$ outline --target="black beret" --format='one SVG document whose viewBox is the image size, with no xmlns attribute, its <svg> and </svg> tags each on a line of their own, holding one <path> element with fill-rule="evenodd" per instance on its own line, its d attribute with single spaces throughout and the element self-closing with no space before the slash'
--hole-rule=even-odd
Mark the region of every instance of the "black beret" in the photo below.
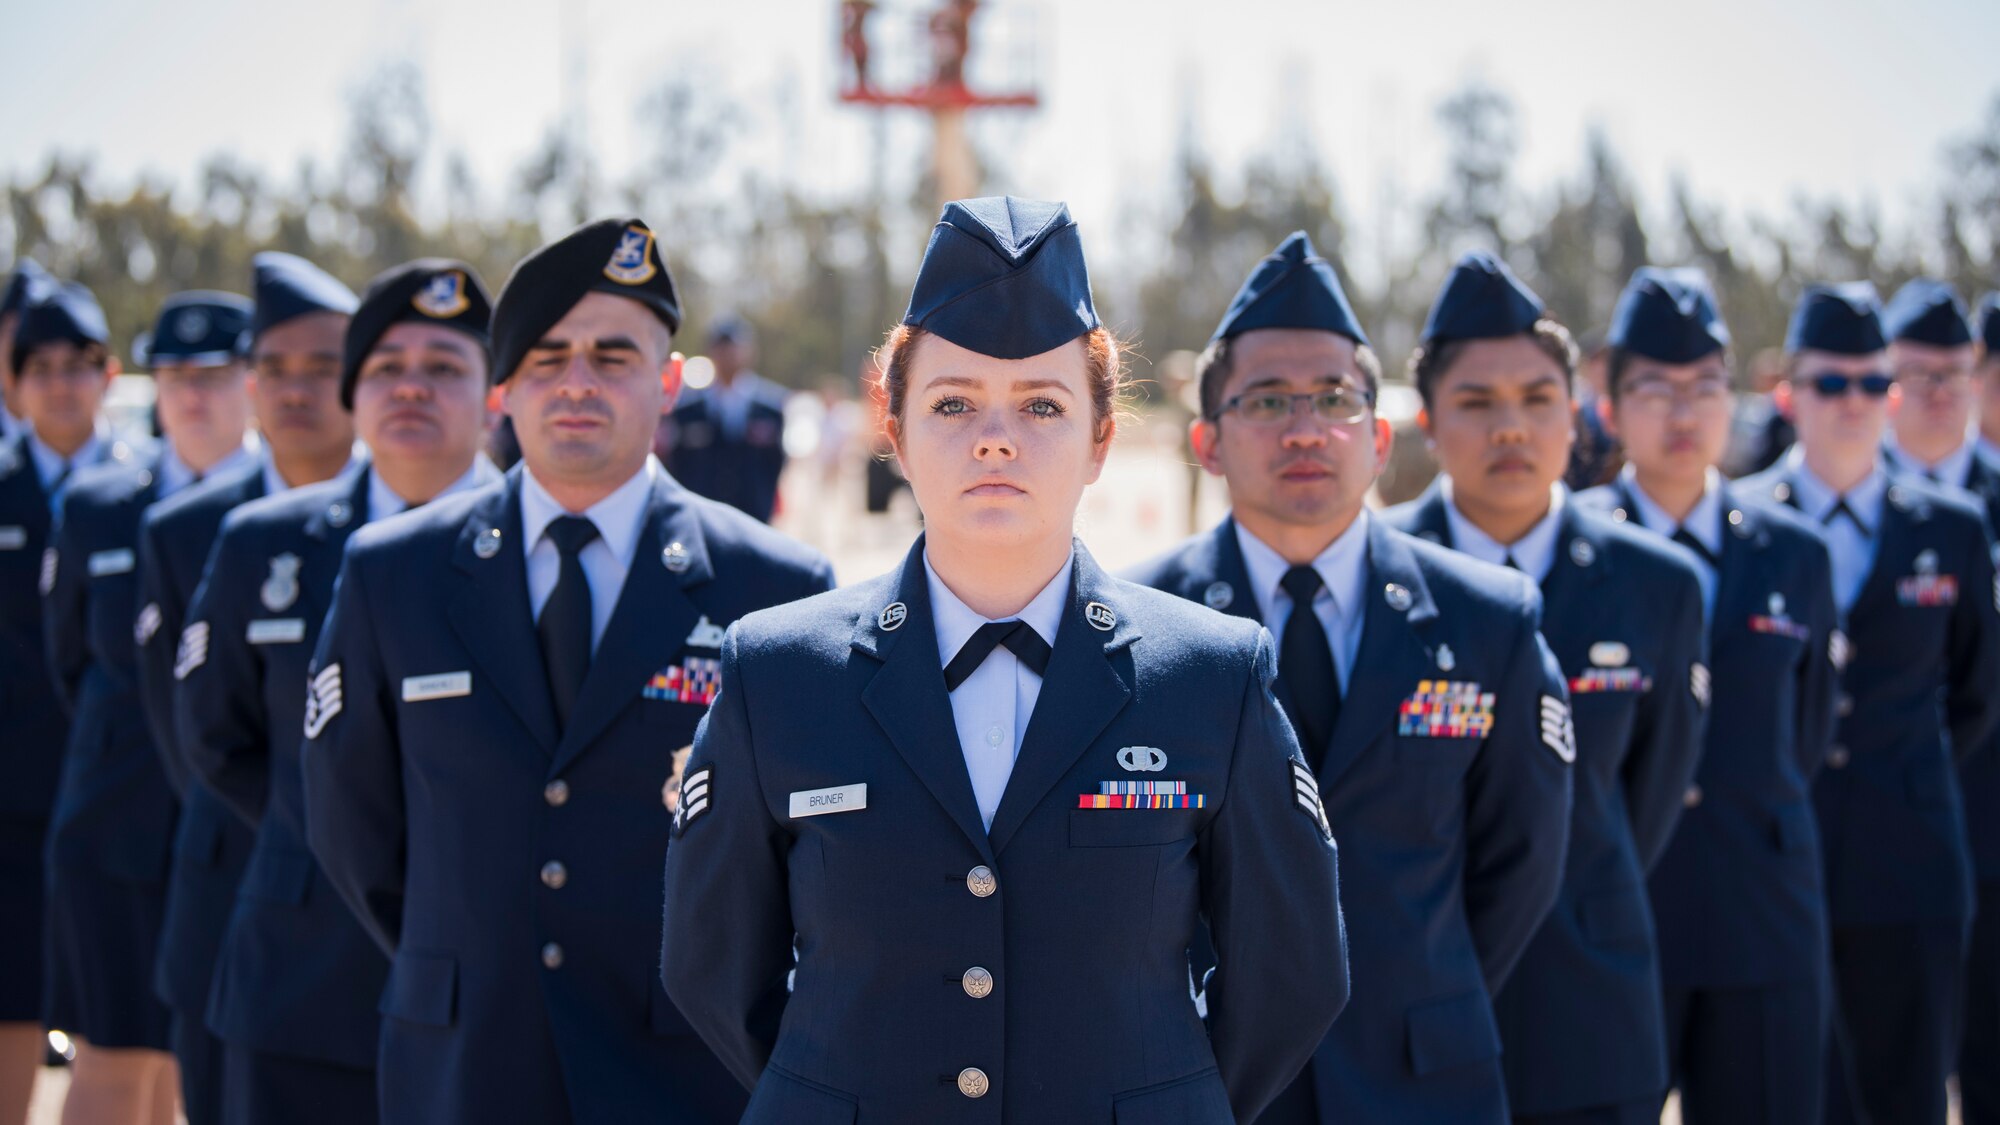
<svg viewBox="0 0 2000 1125">
<path fill-rule="evenodd" d="M 1951 287 L 1934 279 L 1918 278 L 1906 283 L 1891 299 L 1882 312 L 1884 332 L 1891 341 L 1907 341 L 1941 347 L 1956 347 L 1970 344 L 1974 337 L 1965 307 Z"/>
<path fill-rule="evenodd" d="M 252 301 L 236 294 L 211 291 L 189 291 L 173 295 L 164 302 L 152 329 L 133 343 L 134 362 L 149 369 L 168 362 L 206 366 L 221 366 L 246 353 L 253 311 Z"/>
<path fill-rule="evenodd" d="M 345 333 L 340 389 L 341 402 L 350 412 L 360 369 L 383 335 L 398 322 L 413 321 L 454 329 L 471 338 L 485 354 L 489 346 L 491 304 L 484 286 L 470 265 L 456 260 L 429 258 L 404 263 L 381 273 L 369 283 Z"/>
<path fill-rule="evenodd" d="M 1421 338 L 1426 344 L 1453 340 L 1502 338 L 1527 333 L 1546 314 L 1543 302 L 1499 258 L 1487 252 L 1474 251 L 1459 259 L 1431 308 Z"/>
<path fill-rule="evenodd" d="M 357 306 L 357 298 L 345 285 L 311 262 L 289 253 L 266 251 L 253 257 L 253 295 L 255 310 L 251 331 L 253 341 L 271 327 L 312 313 L 331 312 L 351 315 Z"/>
<path fill-rule="evenodd" d="M 108 325 L 102 309 L 89 289 L 78 283 L 51 284 L 32 297 L 23 307 L 12 344 L 11 364 L 17 371 L 34 347 L 53 342 L 68 342 L 80 347 L 90 344 L 106 344 L 109 339 Z"/>
<path fill-rule="evenodd" d="M 1728 348 L 1731 339 L 1706 276 L 1695 268 L 1662 269 L 1648 266 L 1636 271 L 1617 301 L 1607 339 L 1610 346 L 1667 364 L 1686 364 Z"/>
<path fill-rule="evenodd" d="M 998 359 L 1021 359 L 1051 351 L 1099 326 L 1077 227 L 1063 203 L 1004 196 L 948 202 L 932 232 L 902 323 L 933 333 L 963 348 Z"/>
<path fill-rule="evenodd" d="M 594 221 L 531 254 L 517 265 L 500 292 L 492 319 L 494 381 L 507 382 L 531 348 L 589 292 L 603 292 L 634 300 L 651 311 L 673 332 L 678 332 L 683 317 L 672 277 L 661 256 L 654 233 L 640 218 L 617 218 Z"/>
<path fill-rule="evenodd" d="M 1298 230 L 1283 241 L 1274 252 L 1258 263 L 1238 291 L 1210 340 L 1220 340 L 1259 328 L 1298 328 L 1324 330 L 1348 336 L 1362 346 L 1369 342 L 1330 262 L 1318 254 L 1307 233 Z"/>
<path fill-rule="evenodd" d="M 1788 354 L 1809 350 L 1849 355 L 1865 355 L 1883 350 L 1887 345 L 1879 296 L 1871 281 L 1859 281 L 1834 285 L 1810 284 L 1800 298 L 1789 325 L 1785 346 Z"/>
</svg>

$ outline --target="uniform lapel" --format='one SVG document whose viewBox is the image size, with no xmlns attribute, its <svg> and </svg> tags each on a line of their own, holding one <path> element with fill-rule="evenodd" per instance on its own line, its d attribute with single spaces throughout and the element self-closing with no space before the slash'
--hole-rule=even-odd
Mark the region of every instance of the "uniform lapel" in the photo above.
<svg viewBox="0 0 2000 1125">
<path fill-rule="evenodd" d="M 1081 542 L 1075 543 L 1070 599 L 1055 639 L 1051 660 L 1018 756 L 989 831 L 997 855 L 1052 788 L 1130 700 L 1133 671 L 1127 647 L 1141 635 L 1121 604 L 1113 582 L 1100 570 Z M 1099 628 L 1105 617 L 1091 606 L 1099 606 L 1111 613 L 1111 628 Z"/>
<path fill-rule="evenodd" d="M 553 755 L 558 738 L 548 684 L 530 611 L 520 516 L 521 473 L 517 470 L 508 475 L 506 486 L 483 495 L 469 512 L 454 549 L 452 565 L 467 576 L 446 611 L 451 624 L 484 676 L 495 685 L 498 697 L 515 713 L 545 753 Z M 488 538 L 498 545 L 497 551 L 475 546 Z"/>
<path fill-rule="evenodd" d="M 1915 523 L 1921 517 L 1905 508 L 1902 490 L 1892 482 L 1887 489 L 1881 504 L 1879 526 L 1876 530 L 1876 548 L 1870 570 L 1848 614 L 1852 618 L 1874 610 L 1881 603 L 1893 604 L 1895 582 L 1914 555 Z"/>
<path fill-rule="evenodd" d="M 702 613 L 688 593 L 710 579 L 713 573 L 698 517 L 677 487 L 662 473 L 653 482 L 644 524 L 616 607 L 595 652 L 567 728 L 561 734 L 553 768 L 560 771 L 596 738 L 627 708 L 638 703 L 648 679 L 679 652 Z M 667 546 L 679 542 L 688 566 L 678 573 L 669 570 L 663 561 Z"/>
<path fill-rule="evenodd" d="M 946 690 L 930 605 L 920 537 L 907 555 L 886 600 L 867 609 L 857 621 L 851 648 L 881 663 L 862 691 L 862 701 L 897 751 L 988 863 L 996 854 L 978 810 Z"/>
<path fill-rule="evenodd" d="M 1258 593 L 1250 582 L 1233 516 L 1225 519 L 1207 535 L 1191 545 L 1183 567 L 1182 587 L 1176 591 L 1180 596 L 1228 614 L 1259 621 Z"/>
<path fill-rule="evenodd" d="M 1320 773 L 1321 789 L 1329 788 L 1388 727 L 1398 714 L 1398 703 L 1412 692 L 1419 680 L 1434 676 L 1435 658 L 1427 639 L 1430 624 L 1438 612 L 1413 553 L 1380 518 L 1370 520 L 1368 531 L 1368 580 L 1364 587 L 1364 624 L 1339 720 L 1326 749 Z"/>
<path fill-rule="evenodd" d="M 1411 534 L 1437 544 L 1450 548 L 1454 546 L 1441 482 L 1442 477 L 1434 480 L 1413 504 L 1412 517 L 1407 531 Z"/>
</svg>

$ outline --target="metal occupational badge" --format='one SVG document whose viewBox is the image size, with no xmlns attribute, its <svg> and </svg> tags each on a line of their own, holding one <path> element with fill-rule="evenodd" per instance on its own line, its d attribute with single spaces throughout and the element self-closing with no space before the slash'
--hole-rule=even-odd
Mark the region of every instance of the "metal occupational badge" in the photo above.
<svg viewBox="0 0 2000 1125">
<path fill-rule="evenodd" d="M 298 577 L 302 560 L 294 554 L 287 552 L 270 559 L 270 574 L 260 588 L 260 600 L 266 609 L 274 613 L 282 612 L 295 603 L 300 591 Z"/>
</svg>

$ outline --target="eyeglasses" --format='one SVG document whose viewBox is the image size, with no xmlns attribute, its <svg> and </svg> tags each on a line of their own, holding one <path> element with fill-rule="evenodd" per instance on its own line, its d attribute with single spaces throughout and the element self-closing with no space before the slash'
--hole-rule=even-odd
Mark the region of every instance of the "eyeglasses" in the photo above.
<svg viewBox="0 0 2000 1125">
<path fill-rule="evenodd" d="M 1667 415 L 1680 405 L 1685 405 L 1694 414 L 1715 414 L 1727 409 L 1732 403 L 1730 387 L 1722 381 L 1705 379 L 1691 384 L 1676 386 L 1662 380 L 1650 379 L 1630 387 L 1623 395 L 1624 402 L 1634 410 L 1651 415 Z"/>
<path fill-rule="evenodd" d="M 1292 393 L 1264 390 L 1243 392 L 1223 402 L 1211 416 L 1212 421 L 1227 413 L 1234 413 L 1245 422 L 1256 425 L 1271 425 L 1285 423 L 1294 415 L 1300 403 L 1306 403 L 1316 420 L 1329 425 L 1353 424 L 1365 418 L 1375 405 L 1375 394 L 1344 385 L 1310 393 Z"/>
<path fill-rule="evenodd" d="M 1823 373 L 1804 380 L 1819 397 L 1832 399 L 1844 396 L 1856 387 L 1869 398 L 1884 398 L 1894 384 L 1894 380 L 1890 375 L 1878 373 L 1856 376 L 1848 376 L 1835 373 Z"/>
<path fill-rule="evenodd" d="M 1959 369 L 1906 367 L 1898 370 L 1895 377 L 1900 382 L 1920 393 L 1927 393 L 1945 389 L 1958 389 L 1970 382 L 1971 372 Z"/>
</svg>

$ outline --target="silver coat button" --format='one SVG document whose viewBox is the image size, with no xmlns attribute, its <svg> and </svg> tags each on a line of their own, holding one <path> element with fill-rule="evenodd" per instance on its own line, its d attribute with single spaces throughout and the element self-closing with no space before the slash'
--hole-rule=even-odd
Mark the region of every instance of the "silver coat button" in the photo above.
<svg viewBox="0 0 2000 1125">
<path fill-rule="evenodd" d="M 1827 767 L 1834 769 L 1841 769 L 1846 767 L 1850 760 L 1850 753 L 1844 745 L 1834 745 L 1829 748 L 1826 759 Z"/>
<path fill-rule="evenodd" d="M 970 869 L 966 877 L 966 884 L 969 891 L 976 897 L 983 898 L 991 896 L 997 889 L 997 881 L 992 871 L 983 864 Z"/>
<path fill-rule="evenodd" d="M 541 959 L 546 969 L 557 970 L 562 965 L 564 957 L 562 947 L 554 942 L 549 942 L 541 948 Z"/>
<path fill-rule="evenodd" d="M 545 786 L 544 793 L 545 802 L 552 807 L 562 807 L 568 801 L 570 794 L 570 789 L 565 780 L 559 779 L 550 782 Z"/>
<path fill-rule="evenodd" d="M 993 989 L 993 977 L 990 971 L 980 966 L 975 966 L 964 972 L 961 982 L 963 989 L 968 996 L 977 999 L 989 996 Z"/>
<path fill-rule="evenodd" d="M 1690 809 L 1698 807 L 1703 802 L 1703 792 L 1699 784 L 1688 786 L 1684 793 L 1683 799 L 1684 807 Z"/>
<path fill-rule="evenodd" d="M 1837 700 L 1837 715 L 1844 718 L 1850 716 L 1853 710 L 1853 699 L 1851 695 L 1846 693 L 1841 693 Z"/>
<path fill-rule="evenodd" d="M 560 889 L 567 883 L 567 873 L 566 868 L 560 861 L 549 861 L 542 866 L 540 873 L 541 881 L 550 889 L 555 890 Z"/>
<path fill-rule="evenodd" d="M 966 1068 L 959 1073 L 957 1083 L 959 1091 L 968 1098 L 978 1098 L 984 1096 L 990 1088 L 990 1083 L 986 1074 L 978 1068 Z"/>
</svg>

